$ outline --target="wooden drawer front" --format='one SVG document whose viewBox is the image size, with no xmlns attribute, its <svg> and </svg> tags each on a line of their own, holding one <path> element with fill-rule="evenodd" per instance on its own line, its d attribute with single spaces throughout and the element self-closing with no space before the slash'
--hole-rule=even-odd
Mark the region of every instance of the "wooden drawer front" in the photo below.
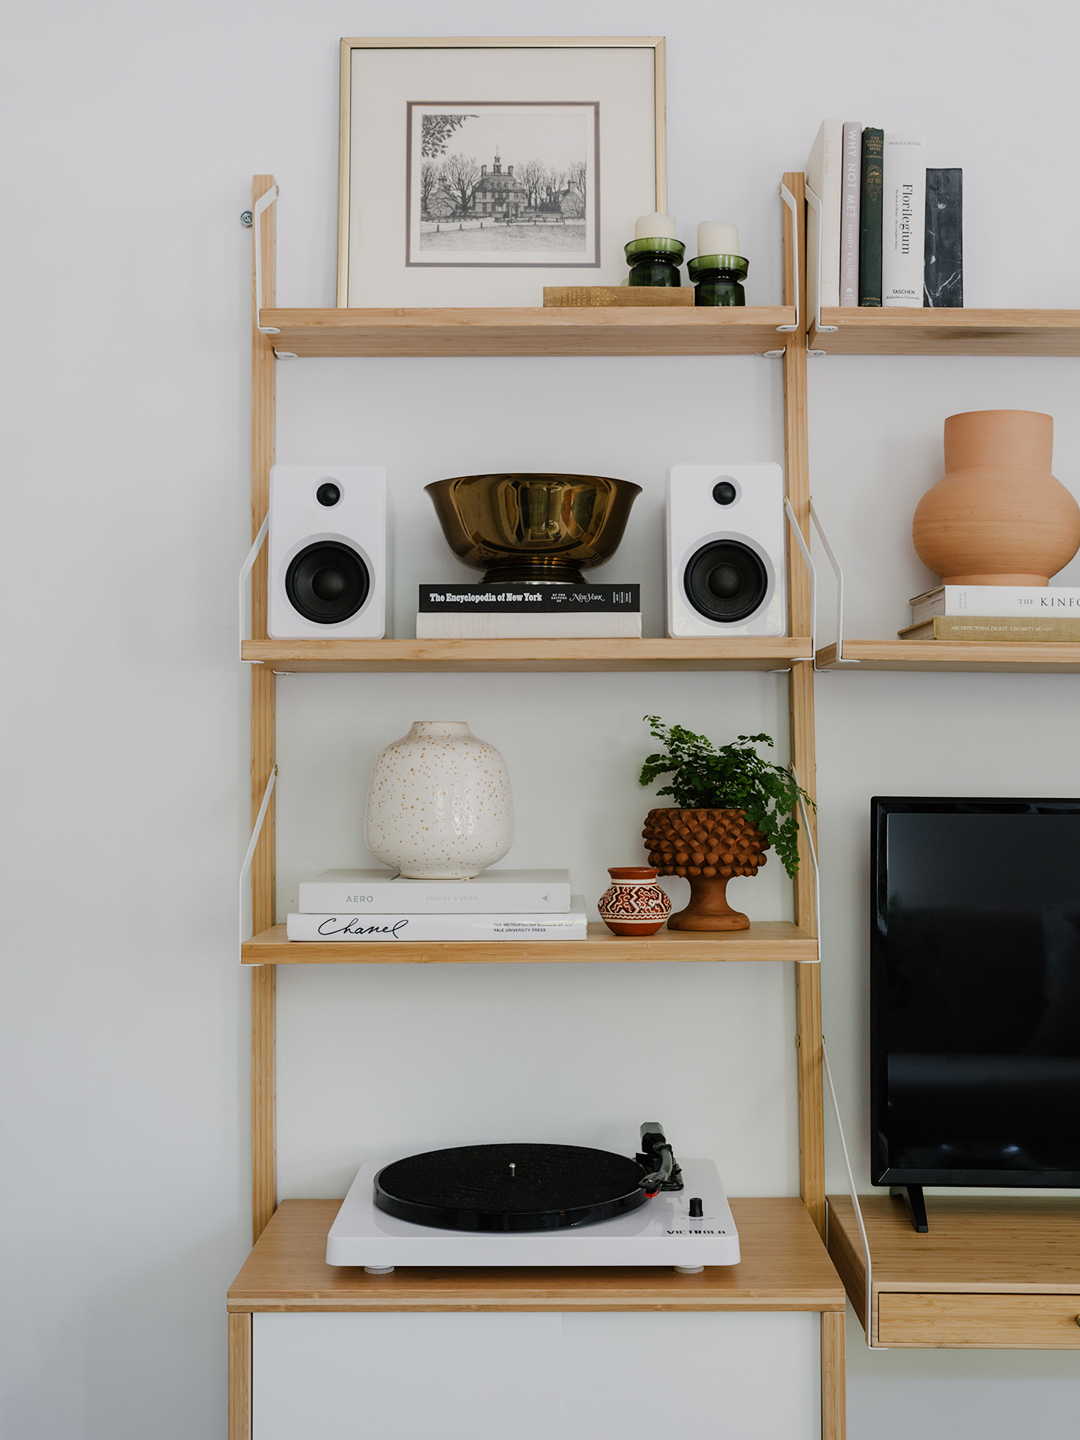
<svg viewBox="0 0 1080 1440">
<path fill-rule="evenodd" d="M 1080 1294 L 1063 1295 L 963 1294 L 881 1292 L 878 1297 L 878 1342 L 884 1346 L 1080 1349 Z"/>
</svg>

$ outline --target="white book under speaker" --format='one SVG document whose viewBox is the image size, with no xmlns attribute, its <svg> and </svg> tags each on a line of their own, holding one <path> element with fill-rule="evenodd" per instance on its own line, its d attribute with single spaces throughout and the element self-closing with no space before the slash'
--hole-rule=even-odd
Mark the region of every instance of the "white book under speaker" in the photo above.
<svg viewBox="0 0 1080 1440">
<path fill-rule="evenodd" d="M 667 629 L 670 637 L 719 636 L 777 636 L 787 634 L 783 471 L 776 462 L 672 466 L 668 473 L 666 517 Z"/>
<path fill-rule="evenodd" d="M 271 638 L 383 638 L 386 629 L 388 516 L 385 469 L 379 466 L 282 464 L 271 467 L 268 580 L 269 598 L 267 629 Z"/>
<path fill-rule="evenodd" d="M 886 307 L 923 307 L 926 167 L 924 136 L 886 132 L 884 138 L 883 161 L 882 255 L 882 304 Z"/>
<path fill-rule="evenodd" d="M 416 637 L 423 639 L 510 639 L 533 638 L 641 638 L 641 612 L 587 612 L 555 614 L 458 614 L 418 613 L 416 620 Z"/>
<path fill-rule="evenodd" d="M 566 913 L 571 909 L 570 871 L 557 869 L 523 870 L 489 868 L 470 880 L 433 880 L 404 878 L 387 869 L 328 870 L 312 880 L 301 882 L 299 889 L 299 913 L 330 913 L 361 914 L 394 912 L 409 914 L 461 914 Z"/>
<path fill-rule="evenodd" d="M 345 942 L 370 943 L 468 941 L 584 941 L 587 937 L 587 918 L 582 897 L 572 897 L 572 909 L 564 913 L 474 914 L 408 914 L 399 912 L 378 914 L 307 914 L 289 913 L 287 917 L 287 940 L 302 942 Z"/>
</svg>

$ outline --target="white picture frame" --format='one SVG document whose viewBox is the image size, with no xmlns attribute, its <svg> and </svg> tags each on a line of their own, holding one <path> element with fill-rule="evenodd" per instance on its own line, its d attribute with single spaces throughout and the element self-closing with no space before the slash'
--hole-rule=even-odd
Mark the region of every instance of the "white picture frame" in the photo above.
<svg viewBox="0 0 1080 1440">
<path fill-rule="evenodd" d="M 633 237 L 637 215 L 666 210 L 663 39 L 658 37 L 470 38 L 433 39 L 349 38 L 341 40 L 338 305 L 346 307 L 540 306 L 545 285 L 619 285 L 628 273 L 622 247 Z"/>
</svg>

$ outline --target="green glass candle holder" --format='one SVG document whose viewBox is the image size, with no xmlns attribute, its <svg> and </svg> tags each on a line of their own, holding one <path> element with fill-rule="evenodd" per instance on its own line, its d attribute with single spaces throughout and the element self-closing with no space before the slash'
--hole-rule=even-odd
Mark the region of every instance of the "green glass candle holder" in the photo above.
<svg viewBox="0 0 1080 1440">
<path fill-rule="evenodd" d="M 628 285 L 667 288 L 681 286 L 680 266 L 684 257 L 685 247 L 683 243 L 666 237 L 653 237 L 634 240 L 625 246 L 625 256 L 630 269 Z"/>
<path fill-rule="evenodd" d="M 732 255 L 710 255 L 693 258 L 688 264 L 688 274 L 696 289 L 694 306 L 745 306 L 746 302 L 742 283 L 748 271 L 748 259 Z"/>
</svg>

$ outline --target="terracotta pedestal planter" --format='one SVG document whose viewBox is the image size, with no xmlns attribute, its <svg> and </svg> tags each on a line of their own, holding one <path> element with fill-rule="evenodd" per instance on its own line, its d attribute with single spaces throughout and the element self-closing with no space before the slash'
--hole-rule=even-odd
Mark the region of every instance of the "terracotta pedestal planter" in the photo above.
<svg viewBox="0 0 1080 1440">
<path fill-rule="evenodd" d="M 741 810 L 660 808 L 649 811 L 643 832 L 651 863 L 662 874 L 676 874 L 690 879 L 691 895 L 689 906 L 669 919 L 667 928 L 697 931 L 730 931 L 750 928 L 750 918 L 728 906 L 725 893 L 728 881 L 735 876 L 753 876 L 766 861 L 767 839 Z"/>
<path fill-rule="evenodd" d="M 945 475 L 919 502 L 913 521 L 913 543 L 922 561 L 947 584 L 1045 586 L 1053 575 L 1071 560 L 1080 545 L 1080 508 L 1070 492 L 1051 474 L 1053 417 L 1032 411 L 972 411 L 947 418 L 944 426 Z"/>
</svg>

